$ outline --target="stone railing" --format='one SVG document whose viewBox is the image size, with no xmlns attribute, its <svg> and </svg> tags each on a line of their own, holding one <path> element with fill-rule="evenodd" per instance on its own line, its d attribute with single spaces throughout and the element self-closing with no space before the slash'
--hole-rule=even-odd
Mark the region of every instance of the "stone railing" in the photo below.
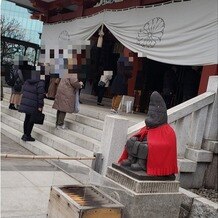
<svg viewBox="0 0 218 218">
<path fill-rule="evenodd" d="M 200 149 L 202 142 L 208 113 L 208 109 L 210 105 L 214 102 L 215 94 L 210 92 L 205 93 L 185 102 L 174 107 L 168 110 L 168 122 L 174 129 L 176 133 L 177 137 L 178 156 L 183 158 L 186 149 L 186 145 L 193 148 Z M 128 136 L 132 135 L 146 124 L 142 122 L 133 126 L 128 129 Z"/>
<path fill-rule="evenodd" d="M 177 150 L 179 158 L 183 158 L 185 153 L 186 147 L 189 147 L 195 149 L 202 149 L 202 140 L 209 137 L 213 140 L 216 140 L 217 124 L 217 113 L 218 109 L 217 104 L 217 96 L 218 76 L 210 77 L 208 84 L 207 92 L 200 95 L 176 106 L 172 108 L 167 111 L 168 115 L 168 122 L 174 129 L 176 133 L 177 137 Z M 128 138 L 132 135 L 145 125 L 144 121 L 133 126 L 128 129 Z"/>
<path fill-rule="evenodd" d="M 179 158 L 183 158 L 187 147 L 195 149 L 201 149 L 203 139 L 210 140 L 217 140 L 217 122 L 218 102 L 217 98 L 218 76 L 213 76 L 209 78 L 207 90 L 206 92 L 196 97 L 174 107 L 168 110 L 168 122 L 174 129 L 176 133 L 177 137 L 177 150 Z M 102 153 L 104 158 L 103 163 L 102 173 L 105 174 L 107 166 L 110 166 L 112 163 L 117 161 L 122 151 L 127 138 L 131 136 L 138 131 L 145 125 L 144 121 L 137 124 L 128 128 L 128 120 L 114 116 L 106 116 L 103 132 L 102 141 Z"/>
</svg>

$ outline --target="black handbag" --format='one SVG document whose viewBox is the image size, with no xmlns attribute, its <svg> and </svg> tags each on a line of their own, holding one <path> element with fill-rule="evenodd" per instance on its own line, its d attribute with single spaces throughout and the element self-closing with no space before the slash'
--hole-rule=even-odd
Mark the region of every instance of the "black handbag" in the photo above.
<svg viewBox="0 0 218 218">
<path fill-rule="evenodd" d="M 106 83 L 102 81 L 99 81 L 98 84 L 98 86 L 103 87 L 105 87 Z"/>
<path fill-rule="evenodd" d="M 44 122 L 45 114 L 41 113 L 43 112 L 38 111 L 36 112 L 31 114 L 30 121 L 31 122 L 35 124 L 41 124 L 41 126 Z"/>
</svg>

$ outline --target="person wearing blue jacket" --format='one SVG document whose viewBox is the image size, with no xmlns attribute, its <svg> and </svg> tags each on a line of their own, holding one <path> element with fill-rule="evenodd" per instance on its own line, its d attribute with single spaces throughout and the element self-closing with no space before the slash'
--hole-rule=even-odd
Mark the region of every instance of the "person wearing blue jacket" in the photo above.
<svg viewBox="0 0 218 218">
<path fill-rule="evenodd" d="M 31 135 L 32 130 L 34 125 L 35 124 L 31 122 L 31 114 L 32 114 L 38 111 L 42 111 L 44 105 L 45 85 L 44 80 L 40 80 L 40 75 L 36 73 L 39 73 L 35 71 L 31 79 L 26 80 L 23 86 L 23 93 L 21 101 L 19 108 L 19 112 L 22 112 L 26 114 L 25 117 L 23 128 L 24 132 L 24 134 L 21 139 L 24 141 L 35 141 L 35 140 Z"/>
</svg>

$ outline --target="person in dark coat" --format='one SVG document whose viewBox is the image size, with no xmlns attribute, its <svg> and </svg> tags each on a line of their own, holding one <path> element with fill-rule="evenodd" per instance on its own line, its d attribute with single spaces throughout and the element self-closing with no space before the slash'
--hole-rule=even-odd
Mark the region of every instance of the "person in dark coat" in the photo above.
<svg viewBox="0 0 218 218">
<path fill-rule="evenodd" d="M 44 69 L 45 67 L 45 92 L 47 95 L 48 92 L 50 81 L 51 68 L 49 63 L 46 63 Z"/>
<path fill-rule="evenodd" d="M 188 100 L 198 95 L 198 90 L 201 76 L 200 71 L 201 68 L 197 66 L 193 67 L 187 67 L 186 71 L 184 72 L 183 93 L 183 102 Z"/>
<path fill-rule="evenodd" d="M 112 106 L 111 110 L 113 113 L 117 113 L 117 111 L 123 95 L 127 95 L 128 91 L 128 80 L 131 76 L 131 66 L 130 66 L 126 57 L 120 57 L 117 62 L 117 74 L 114 79 L 112 83 L 111 90 L 112 96 L 113 94 L 112 102 Z"/>
<path fill-rule="evenodd" d="M 44 104 L 45 85 L 44 80 L 40 80 L 40 75 L 36 73 L 35 78 L 30 79 L 26 80 L 23 86 L 23 93 L 20 106 L 19 107 L 19 112 L 22 112 L 26 114 L 25 117 L 23 128 L 24 130 L 24 134 L 21 139 L 24 141 L 35 141 L 35 140 L 31 135 L 32 130 L 34 125 L 35 124 L 31 122 L 31 114 L 32 114 L 38 111 L 42 112 L 42 111 Z"/>
<path fill-rule="evenodd" d="M 10 100 L 9 109 L 14 110 L 18 110 L 17 108 L 19 107 L 21 99 L 21 94 L 22 86 L 24 82 L 23 74 L 21 70 L 20 69 L 20 65 L 22 65 L 22 60 L 18 61 L 14 61 L 13 69 L 13 73 L 15 78 L 15 83 L 13 87 L 12 88 Z M 20 87 L 20 90 L 16 89 L 15 86 L 18 87 Z M 16 108 L 15 106 L 16 104 Z"/>
<path fill-rule="evenodd" d="M 178 83 L 178 81 L 176 71 L 176 66 L 172 66 L 171 68 L 167 70 L 164 74 L 163 85 L 163 97 L 165 101 L 167 108 L 168 109 L 172 107 L 173 105 L 173 99 L 175 98 L 176 90 Z"/>
</svg>

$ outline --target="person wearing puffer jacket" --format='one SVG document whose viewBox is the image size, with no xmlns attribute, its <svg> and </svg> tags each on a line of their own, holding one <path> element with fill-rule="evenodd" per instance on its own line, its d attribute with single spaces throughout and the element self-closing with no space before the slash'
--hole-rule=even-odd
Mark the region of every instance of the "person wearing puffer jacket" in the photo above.
<svg viewBox="0 0 218 218">
<path fill-rule="evenodd" d="M 42 112 L 43 107 L 44 105 L 45 85 L 44 80 L 40 80 L 40 75 L 36 71 L 31 79 L 26 80 L 23 86 L 23 94 L 21 99 L 21 103 L 18 111 L 26 114 L 23 126 L 24 134 L 21 139 L 24 141 L 35 141 L 35 140 L 31 135 L 32 130 L 34 125 L 35 124 L 31 122 L 31 114 L 32 114 L 38 111 Z"/>
</svg>

